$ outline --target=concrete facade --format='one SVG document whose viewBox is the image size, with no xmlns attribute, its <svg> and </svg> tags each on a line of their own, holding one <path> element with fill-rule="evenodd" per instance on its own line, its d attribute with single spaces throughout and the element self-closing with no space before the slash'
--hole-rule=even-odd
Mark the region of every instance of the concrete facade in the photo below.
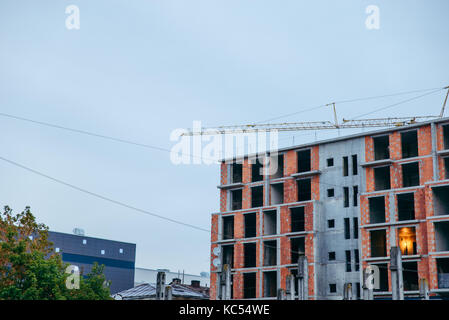
<svg viewBox="0 0 449 320">
<path fill-rule="evenodd" d="M 399 246 L 403 256 L 406 297 L 416 296 L 418 278 L 427 278 L 432 295 L 449 293 L 449 125 L 449 118 L 407 126 L 365 133 L 279 150 L 283 169 L 273 175 L 257 176 L 252 156 L 222 162 L 220 187 L 220 212 L 212 214 L 211 262 L 217 258 L 224 263 L 232 263 L 233 299 L 273 299 L 278 288 L 286 288 L 286 276 L 296 272 L 298 254 L 307 256 L 309 277 L 308 288 L 310 299 L 342 299 L 344 283 L 352 283 L 353 297 L 360 297 L 363 266 L 376 265 L 380 269 L 381 287 L 375 290 L 375 298 L 391 298 L 391 281 L 389 273 L 389 254 L 391 246 Z M 211 300 L 217 297 L 218 274 L 220 268 L 211 263 Z"/>
</svg>

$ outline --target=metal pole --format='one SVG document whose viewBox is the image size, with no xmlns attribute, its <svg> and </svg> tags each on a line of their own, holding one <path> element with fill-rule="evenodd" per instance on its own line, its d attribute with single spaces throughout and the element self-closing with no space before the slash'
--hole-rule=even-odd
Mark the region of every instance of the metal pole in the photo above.
<svg viewBox="0 0 449 320">
<path fill-rule="evenodd" d="M 165 293 L 164 300 L 172 300 L 172 287 L 169 285 L 165 287 Z"/>
<path fill-rule="evenodd" d="M 230 269 L 229 265 L 225 265 L 225 293 L 225 300 L 230 300 L 231 298 L 231 267 Z"/>
<path fill-rule="evenodd" d="M 449 86 L 444 88 L 444 89 L 448 89 L 443 105 L 439 116 L 441 119 L 444 115 L 444 113 L 445 109 L 449 94 Z"/>
<path fill-rule="evenodd" d="M 219 294 L 218 298 L 221 300 L 227 300 L 227 274 L 228 270 L 230 271 L 229 265 L 228 264 L 224 264 L 223 266 L 222 264 L 222 269 L 220 273 L 219 274 Z"/>
<path fill-rule="evenodd" d="M 346 300 L 353 300 L 352 291 L 352 284 L 350 283 L 345 283 L 344 286 L 344 295 L 343 299 Z"/>
<path fill-rule="evenodd" d="M 308 300 L 308 267 L 307 258 L 304 256 L 300 256 L 298 260 L 298 299 L 301 300 Z"/>
<path fill-rule="evenodd" d="M 158 272 L 157 275 L 156 295 L 156 299 L 159 300 L 164 300 L 165 292 L 165 281 L 166 277 L 165 272 Z"/>
<path fill-rule="evenodd" d="M 295 277 L 292 273 L 290 276 L 290 294 L 291 294 L 290 298 L 291 300 L 295 300 L 296 293 L 295 290 Z"/>
<path fill-rule="evenodd" d="M 390 269 L 391 273 L 392 293 L 392 300 L 404 300 L 403 282 L 402 263 L 401 250 L 397 247 L 391 247 L 390 254 Z"/>
<path fill-rule="evenodd" d="M 366 300 L 373 300 L 373 284 L 371 283 L 371 279 L 370 277 L 372 269 L 371 267 L 368 267 L 363 270 L 363 282 L 362 286 L 363 290 L 363 299 Z"/>
<path fill-rule="evenodd" d="M 294 275 L 290 274 L 286 277 L 286 299 L 289 300 L 295 300 L 295 292 Z"/>
<path fill-rule="evenodd" d="M 419 278 L 419 283 L 420 299 L 423 300 L 428 300 L 430 299 L 429 294 L 429 288 L 427 280 L 428 279 L 422 278 L 420 280 Z"/>
<path fill-rule="evenodd" d="M 277 300 L 286 300 L 286 293 L 284 289 L 280 288 L 279 288 L 277 292 Z"/>
</svg>

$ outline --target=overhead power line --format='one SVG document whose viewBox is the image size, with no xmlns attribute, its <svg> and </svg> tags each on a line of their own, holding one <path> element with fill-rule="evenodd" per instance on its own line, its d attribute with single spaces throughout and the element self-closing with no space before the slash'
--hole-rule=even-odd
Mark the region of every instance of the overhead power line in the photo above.
<svg viewBox="0 0 449 320">
<path fill-rule="evenodd" d="M 198 230 L 210 233 L 210 230 L 206 229 L 190 224 L 174 219 L 170 218 L 157 214 L 153 213 L 149 211 L 132 206 L 127 204 L 99 194 L 85 189 L 53 177 L 13 161 L 0 156 L 0 160 L 21 168 L 28 171 L 40 176 L 46 178 L 55 182 L 89 195 L 93 196 L 126 208 L 145 214 L 174 223 L 192 228 Z"/>
<path fill-rule="evenodd" d="M 126 208 L 141 213 L 184 226 L 204 232 L 216 235 L 220 233 L 190 224 L 174 219 L 150 212 L 146 210 L 138 208 L 128 204 L 110 198 L 99 194 L 74 185 L 72 184 L 53 177 L 31 168 L 0 156 L 0 160 L 8 163 L 40 176 L 48 179 L 52 181 L 86 194 L 112 203 Z M 266 246 L 281 251 L 286 249 L 263 244 Z M 292 253 L 303 254 L 303 252 L 298 252 L 291 249 L 286 250 L 290 254 Z M 347 263 L 346 261 L 338 260 L 338 262 Z M 343 185 L 328 184 L 334 186 L 341 186 Z M 318 184 L 326 184 L 321 182 Z"/>
<path fill-rule="evenodd" d="M 416 100 L 425 96 L 427 96 L 443 90 L 446 88 L 440 88 L 430 92 L 417 96 L 407 99 L 400 101 L 396 103 L 385 106 L 383 106 L 367 113 L 362 114 L 357 116 L 351 119 L 353 120 L 378 112 L 384 110 L 394 107 L 398 105 L 406 103 L 411 101 Z"/>
<path fill-rule="evenodd" d="M 95 137 L 110 140 L 117 142 L 134 145 L 146 148 L 168 152 L 172 152 L 168 149 L 164 148 L 132 141 L 115 137 L 100 134 L 84 130 L 73 128 L 68 127 L 47 122 L 40 121 L 28 118 L 18 116 L 1 112 L 0 111 L 0 116 L 28 122 L 40 125 L 49 127 L 77 133 Z"/>
<path fill-rule="evenodd" d="M 340 100 L 332 103 L 339 104 L 350 103 L 362 101 L 378 99 L 397 96 L 409 94 L 429 91 L 434 90 L 441 90 L 445 88 L 438 87 L 438 88 L 419 89 L 417 90 L 407 91 L 390 94 L 373 96 L 356 98 L 352 99 Z M 328 104 L 323 104 L 312 107 L 307 108 L 299 111 L 286 114 L 282 115 L 272 118 L 257 122 L 255 123 L 257 124 L 271 121 L 284 118 L 303 113 L 315 110 L 324 107 L 326 107 L 330 104 L 326 103 Z"/>
</svg>

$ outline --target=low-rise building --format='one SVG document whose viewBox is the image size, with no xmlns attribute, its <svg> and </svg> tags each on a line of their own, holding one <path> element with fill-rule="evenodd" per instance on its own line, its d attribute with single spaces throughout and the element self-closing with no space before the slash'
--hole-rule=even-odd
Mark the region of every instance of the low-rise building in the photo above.
<svg viewBox="0 0 449 320">
<path fill-rule="evenodd" d="M 106 279 L 110 281 L 110 288 L 111 294 L 134 287 L 136 244 L 122 242 L 91 237 L 88 237 L 82 234 L 71 234 L 49 231 L 49 241 L 52 242 L 55 252 L 61 254 L 63 261 L 72 265 L 76 265 L 84 275 L 90 272 L 95 262 L 105 266 L 104 272 Z"/>
</svg>

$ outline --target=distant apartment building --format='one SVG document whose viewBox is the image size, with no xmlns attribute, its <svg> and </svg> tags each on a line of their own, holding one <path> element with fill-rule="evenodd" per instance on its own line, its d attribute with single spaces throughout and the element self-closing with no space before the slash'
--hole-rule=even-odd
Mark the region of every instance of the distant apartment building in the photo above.
<svg viewBox="0 0 449 320">
<path fill-rule="evenodd" d="M 286 288 L 286 277 L 290 274 L 296 275 L 298 256 L 305 255 L 308 261 L 308 293 L 310 299 L 342 299 L 344 284 L 352 284 L 353 297 L 361 298 L 362 269 L 372 264 L 379 268 L 380 286 L 374 292 L 374 298 L 391 298 L 391 282 L 389 270 L 389 254 L 391 246 L 398 246 L 402 253 L 405 296 L 409 298 L 418 296 L 418 279 L 427 278 L 432 296 L 449 294 L 449 118 L 343 137 L 282 149 L 277 153 L 278 167 L 276 172 L 269 172 L 253 155 L 223 161 L 221 165 L 220 212 L 212 214 L 211 261 L 215 259 L 218 251 L 220 263 L 232 265 L 232 299 L 275 299 L 278 288 Z M 217 298 L 220 267 L 211 262 L 211 299 Z M 266 153 L 264 157 L 274 157 Z"/>
<path fill-rule="evenodd" d="M 90 272 L 95 262 L 105 265 L 104 273 L 106 278 L 111 282 L 110 287 L 111 294 L 126 290 L 134 287 L 135 260 L 136 248 L 135 244 L 89 237 L 82 235 L 71 234 L 49 231 L 49 241 L 53 242 L 54 251 L 62 255 L 62 260 L 67 263 L 78 266 L 81 272 L 85 275 Z"/>
</svg>

